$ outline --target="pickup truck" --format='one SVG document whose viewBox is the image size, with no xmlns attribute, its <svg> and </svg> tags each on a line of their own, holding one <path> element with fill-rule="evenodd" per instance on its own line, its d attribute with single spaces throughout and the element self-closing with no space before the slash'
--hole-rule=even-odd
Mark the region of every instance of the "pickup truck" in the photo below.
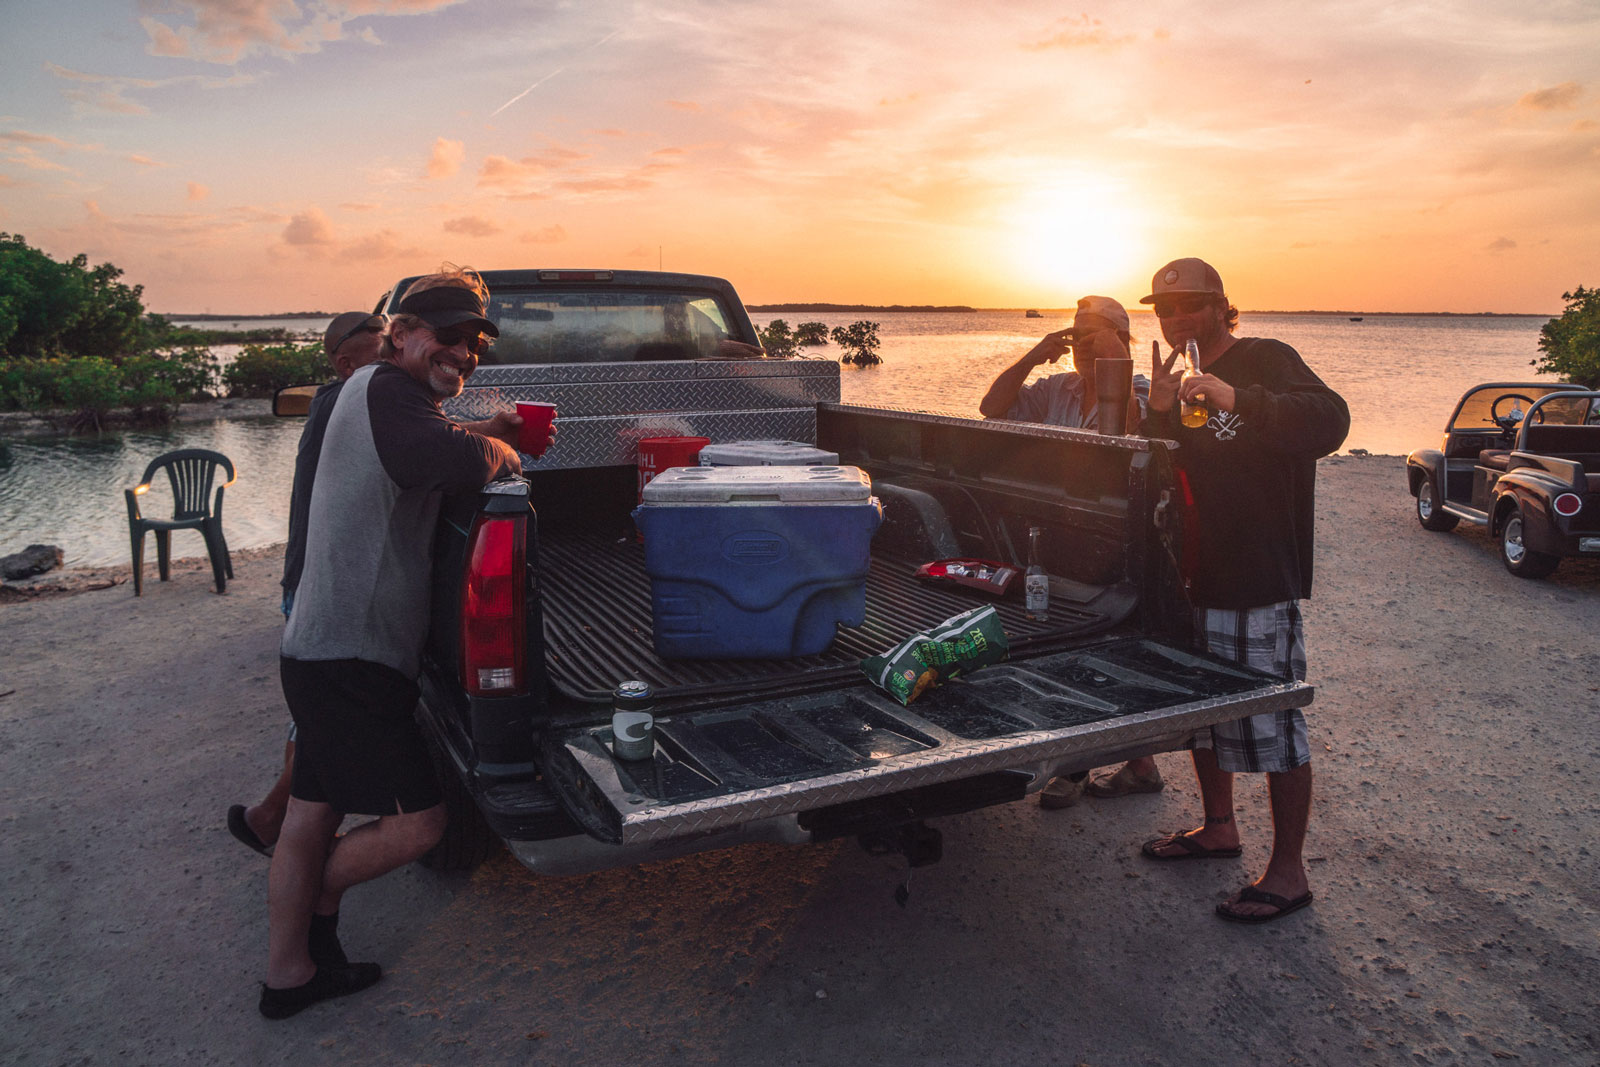
<svg viewBox="0 0 1600 1067">
<path fill-rule="evenodd" d="M 1185 484 L 1173 465 L 1174 443 L 1131 436 L 840 404 L 839 363 L 827 359 L 720 359 L 723 340 L 760 343 L 743 305 L 726 280 L 680 273 L 519 269 L 485 272 L 500 337 L 446 413 L 463 420 L 482 418 L 518 399 L 556 404 L 561 433 L 541 459 L 525 458 L 524 476 L 445 500 L 436 538 L 431 614 L 418 713 L 444 782 L 450 825 L 425 864 L 442 869 L 470 869 L 504 845 L 533 872 L 565 875 L 757 841 L 800 843 L 847 837 L 920 866 L 940 856 L 936 818 L 1023 799 L 1054 776 L 1183 746 L 1196 728 L 1254 713 L 1309 704 L 1314 690 L 1192 651 L 1185 583 Z M 664 659 L 653 651 L 649 579 L 629 515 L 638 501 L 637 441 L 659 435 L 803 441 L 867 472 L 885 515 L 872 543 L 864 623 L 841 628 L 824 653 L 791 659 Z M 916 579 L 920 563 L 957 557 L 1020 561 L 1030 526 L 1043 527 L 1042 562 L 1051 575 L 1049 620 L 1030 619 L 1019 598 L 995 602 L 1010 643 L 1010 660 L 936 687 L 905 707 L 868 683 L 859 661 L 986 599 Z M 645 681 L 655 695 L 655 755 L 625 762 L 610 751 L 611 694 L 626 680 Z M 411 279 L 403 279 L 376 307 L 391 312 Z"/>
</svg>

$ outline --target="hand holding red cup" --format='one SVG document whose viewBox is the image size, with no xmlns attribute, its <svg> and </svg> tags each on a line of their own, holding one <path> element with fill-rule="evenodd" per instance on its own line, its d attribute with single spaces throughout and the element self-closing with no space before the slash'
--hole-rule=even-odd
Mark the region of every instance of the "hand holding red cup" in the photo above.
<svg viewBox="0 0 1600 1067">
<path fill-rule="evenodd" d="M 520 452 L 536 458 L 542 455 L 548 447 L 554 434 L 553 422 L 556 414 L 556 407 L 552 404 L 518 401 L 515 405 L 518 416 L 522 419 L 516 446 Z"/>
</svg>

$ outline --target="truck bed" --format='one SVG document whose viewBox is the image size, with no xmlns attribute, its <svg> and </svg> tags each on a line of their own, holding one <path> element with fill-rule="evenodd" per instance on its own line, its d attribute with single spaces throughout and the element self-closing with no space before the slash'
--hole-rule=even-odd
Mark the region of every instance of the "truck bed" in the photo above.
<svg viewBox="0 0 1600 1067">
<path fill-rule="evenodd" d="M 997 608 L 1015 659 L 1061 649 L 1074 637 L 1104 632 L 1124 619 L 1137 603 L 1133 591 L 1122 586 L 1107 589 L 1058 580 L 1053 583 L 1049 622 L 1028 620 L 1019 597 L 999 600 L 940 588 L 914 578 L 919 563 L 873 555 L 866 590 L 866 619 L 860 627 L 841 627 L 834 643 L 820 655 L 781 659 L 668 660 L 657 656 L 652 647 L 650 583 L 645 569 L 643 546 L 632 539 L 592 533 L 554 532 L 540 535 L 537 546 L 548 679 L 556 693 L 582 703 L 607 702 L 616 683 L 633 678 L 648 683 L 663 702 L 696 702 L 726 696 L 749 700 L 771 692 L 798 693 L 861 681 L 860 660 L 965 610 L 991 602 Z"/>
</svg>

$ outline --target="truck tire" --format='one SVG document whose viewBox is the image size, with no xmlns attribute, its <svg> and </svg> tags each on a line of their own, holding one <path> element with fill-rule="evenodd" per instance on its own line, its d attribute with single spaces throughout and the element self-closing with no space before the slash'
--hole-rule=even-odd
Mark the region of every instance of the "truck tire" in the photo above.
<svg viewBox="0 0 1600 1067">
<path fill-rule="evenodd" d="M 1431 479 L 1424 475 L 1419 483 L 1416 498 L 1416 511 L 1420 525 L 1426 530 L 1438 532 L 1447 532 L 1454 529 L 1460 520 L 1457 516 L 1443 510 L 1436 499 Z"/>
<path fill-rule="evenodd" d="M 1546 577 L 1555 570 L 1559 562 L 1559 557 L 1540 552 L 1527 548 L 1524 542 L 1524 521 L 1520 508 L 1514 507 L 1506 517 L 1501 530 L 1500 544 L 1502 561 L 1508 571 L 1519 578 L 1538 579 Z"/>
<path fill-rule="evenodd" d="M 487 824 L 467 788 L 449 759 L 439 749 L 437 743 L 430 738 L 428 745 L 440 786 L 447 818 L 445 831 L 438 843 L 420 858 L 421 865 L 434 871 L 470 871 L 479 866 L 502 847 L 502 842 Z"/>
</svg>

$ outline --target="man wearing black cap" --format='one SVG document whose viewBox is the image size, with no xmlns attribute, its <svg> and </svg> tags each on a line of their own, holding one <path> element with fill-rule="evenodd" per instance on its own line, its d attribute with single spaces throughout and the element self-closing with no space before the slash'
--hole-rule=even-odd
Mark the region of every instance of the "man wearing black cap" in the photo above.
<svg viewBox="0 0 1600 1067">
<path fill-rule="evenodd" d="M 1305 678 L 1305 654 L 1299 600 L 1311 595 L 1315 464 L 1342 444 L 1349 427 L 1349 411 L 1343 399 L 1318 378 L 1291 347 L 1276 340 L 1233 337 L 1238 316 L 1215 269 L 1197 258 L 1169 262 L 1154 275 L 1152 293 L 1140 302 L 1152 304 L 1164 336 L 1175 351 L 1164 361 L 1155 347 L 1146 435 L 1178 441 L 1177 462 L 1189 480 L 1198 513 L 1198 563 L 1190 589 L 1197 641 L 1210 652 L 1289 679 Z M 1312 776 L 1305 720 L 1298 708 L 1220 724 L 1196 735 L 1192 754 L 1204 806 L 1204 826 L 1147 841 L 1141 852 L 1152 860 L 1232 858 L 1242 854 L 1233 808 L 1233 774 L 1266 772 L 1275 832 L 1266 873 L 1216 908 L 1219 917 L 1248 924 L 1270 921 L 1302 908 L 1312 899 L 1301 855 L 1310 812 Z M 1198 342 L 1198 374 L 1184 379 L 1178 357 L 1189 339 Z M 1205 424 L 1188 427 L 1179 418 L 1180 404 L 1204 404 Z"/>
<path fill-rule="evenodd" d="M 304 569 L 280 649 L 283 690 L 298 730 L 291 794 L 269 878 L 269 958 L 259 1008 L 267 1018 L 285 1018 L 316 1002 L 366 989 L 382 975 L 377 963 L 348 963 L 336 934 L 339 907 L 344 891 L 422 856 L 443 833 L 445 817 L 428 753 L 412 717 L 421 650 L 427 633 L 432 540 L 443 489 L 474 489 L 505 473 L 520 473 L 520 458 L 511 443 L 520 420 L 510 413 L 489 421 L 493 436 L 458 425 L 444 415 L 440 402 L 459 393 L 497 328 L 486 316 L 488 290 L 473 271 L 447 269 L 414 282 L 390 319 L 378 362 L 355 372 L 341 390 L 327 421 L 323 452 L 341 459 L 319 469 L 310 498 Z M 335 838 L 346 813 L 380 816 Z"/>
<path fill-rule="evenodd" d="M 288 618 L 304 561 L 306 520 L 325 428 L 342 384 L 357 370 L 377 360 L 387 319 L 381 315 L 351 310 L 335 317 L 325 330 L 323 348 L 338 378 L 318 389 L 309 406 L 297 453 L 292 484 L 288 532 L 284 564 L 282 614 Z M 289 796 L 296 728 L 291 724 L 285 745 L 283 771 L 266 796 L 255 806 L 233 805 L 228 812 L 228 828 L 236 840 L 269 857 L 279 832 Z"/>
</svg>

